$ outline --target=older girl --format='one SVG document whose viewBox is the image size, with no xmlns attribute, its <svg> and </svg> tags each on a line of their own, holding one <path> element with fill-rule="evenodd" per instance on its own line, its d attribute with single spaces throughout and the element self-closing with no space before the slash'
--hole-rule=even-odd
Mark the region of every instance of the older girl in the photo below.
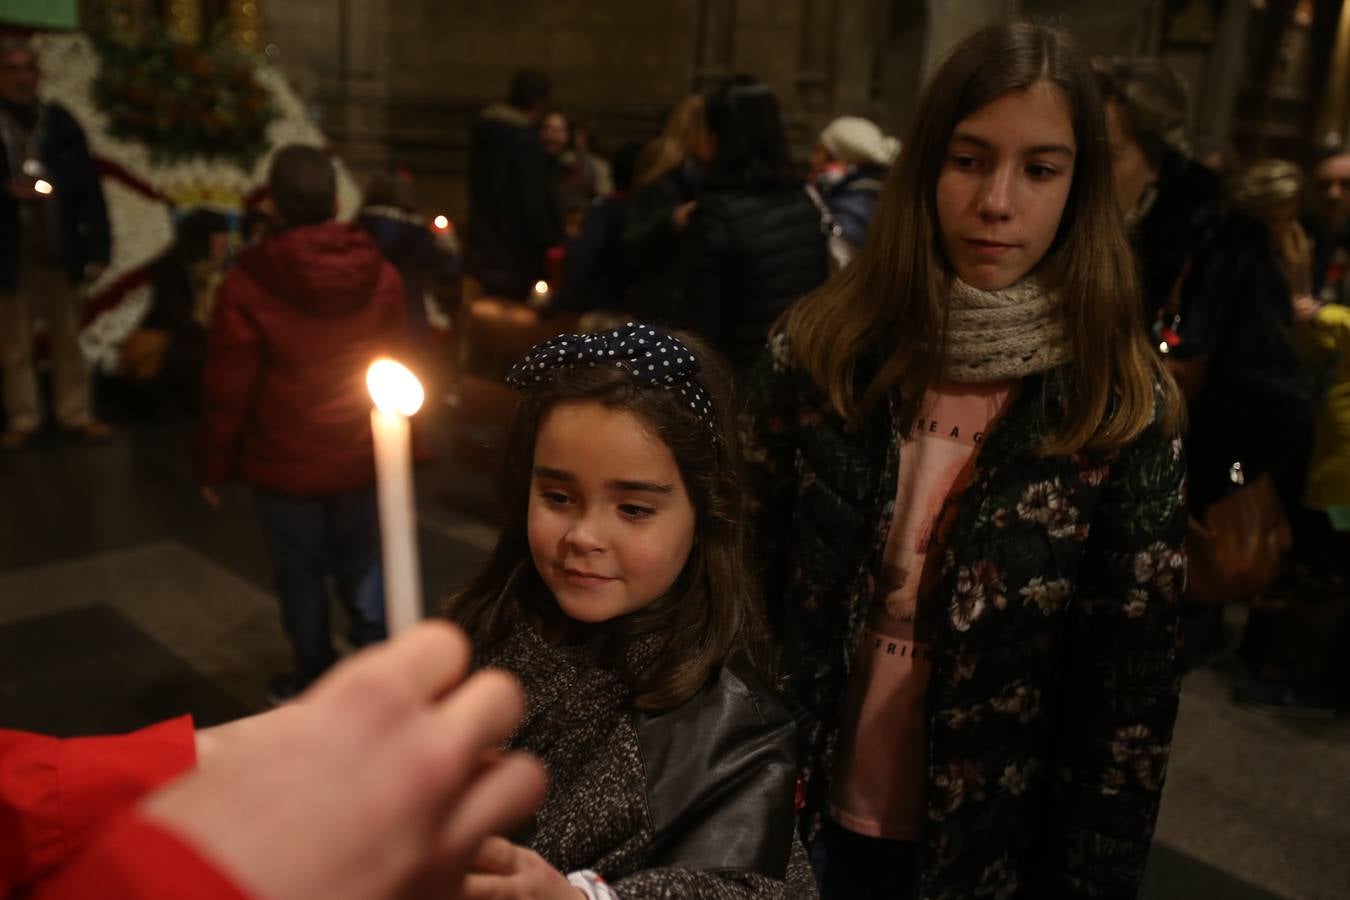
<svg viewBox="0 0 1350 900">
<path fill-rule="evenodd" d="M 1130 897 L 1138 887 L 1154 826 L 1177 705 L 1178 606 L 1184 579 L 1180 402 L 1145 338 L 1133 258 L 1113 195 L 1101 102 L 1090 64 L 1061 31 L 1014 23 L 981 30 L 961 43 L 935 73 L 887 183 L 863 255 L 787 314 L 757 372 L 752 457 L 761 478 L 763 568 L 771 617 L 782 643 L 786 684 L 806 744 L 806 828 L 826 897 Z"/>
</svg>

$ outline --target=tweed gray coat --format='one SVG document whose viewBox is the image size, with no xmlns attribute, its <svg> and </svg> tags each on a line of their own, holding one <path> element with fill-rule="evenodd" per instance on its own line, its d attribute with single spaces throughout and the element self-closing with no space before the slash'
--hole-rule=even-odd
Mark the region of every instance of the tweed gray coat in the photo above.
<svg viewBox="0 0 1350 900">
<path fill-rule="evenodd" d="M 548 769 L 550 784 L 531 831 L 520 840 L 562 872 L 593 869 L 625 900 L 688 897 L 734 900 L 815 897 L 815 888 L 804 853 L 794 834 L 795 729 L 784 707 L 746 663 L 734 658 L 721 667 L 699 693 L 677 709 L 654 715 L 635 710 L 631 694 L 614 671 L 591 663 L 584 647 L 553 648 L 522 623 L 506 641 L 482 654 L 479 663 L 511 671 L 521 682 L 527 697 L 527 713 L 510 746 L 538 755 Z"/>
</svg>

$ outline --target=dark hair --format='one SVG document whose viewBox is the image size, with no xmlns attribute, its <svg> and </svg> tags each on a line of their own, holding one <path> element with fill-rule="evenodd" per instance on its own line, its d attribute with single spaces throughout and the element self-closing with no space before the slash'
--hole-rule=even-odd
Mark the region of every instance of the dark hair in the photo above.
<svg viewBox="0 0 1350 900">
<path fill-rule="evenodd" d="M 532 563 L 527 534 L 528 509 L 533 479 L 533 458 L 538 431 L 546 415 L 559 403 L 591 400 L 636 416 L 671 450 L 695 510 L 695 541 L 686 565 L 667 594 L 635 613 L 595 626 L 597 662 L 617 669 L 642 710 L 674 709 L 698 691 L 726 656 L 739 650 L 767 674 L 771 662 L 748 551 L 745 488 L 740 469 L 740 454 L 730 402 L 733 383 L 729 368 L 713 351 L 690 335 L 678 335 L 702 363 L 698 379 L 711 400 L 712 412 L 708 422 L 699 419 L 673 390 L 639 382 L 619 367 L 581 366 L 562 369 L 527 392 L 513 422 L 505 456 L 506 520 L 487 565 L 465 589 L 445 602 L 444 611 L 467 631 L 477 647 L 492 647 L 506 638 L 520 613 L 552 622 L 559 614 L 557 605 Z M 626 651 L 640 639 L 658 642 L 653 665 L 642 671 L 629 671 Z"/>
<path fill-rule="evenodd" d="M 778 99 L 767 85 L 748 75 L 737 75 L 712 92 L 706 103 L 706 120 L 708 129 L 715 138 L 716 145 L 705 183 L 709 187 L 774 188 L 798 184 L 800 180 L 791 162 Z"/>
<path fill-rule="evenodd" d="M 272 159 L 268 177 L 268 188 L 270 196 L 279 216 L 287 226 L 304 226 L 324 222 L 334 217 L 336 198 L 336 174 L 331 160 L 321 149 L 305 145 L 291 144 L 280 149 Z"/>
<path fill-rule="evenodd" d="M 546 74 L 531 68 L 524 68 L 516 71 L 512 76 L 508 91 L 508 103 L 517 109 L 526 112 L 532 111 L 549 98 L 552 88 L 552 81 Z"/>
<path fill-rule="evenodd" d="M 190 265 L 206 258 L 209 254 L 211 237 L 216 234 L 230 232 L 229 220 L 222 214 L 213 210 L 199 208 L 191 210 L 178 219 L 175 225 L 175 239 L 172 252 L 183 262 Z"/>
<path fill-rule="evenodd" d="M 1076 147 L 1073 180 L 1056 237 L 1035 270 L 1059 306 L 1070 357 L 1053 375 L 1066 402 L 1063 413 L 1042 441 L 1041 452 L 1054 454 L 1118 448 L 1145 431 L 1160 406 L 1165 427 L 1176 431 L 1182 418 L 1179 395 L 1154 353 L 1138 313 L 1140 292 L 1136 265 L 1114 194 L 1101 100 L 1090 62 L 1062 30 L 1022 22 L 981 28 L 954 48 L 925 86 L 912 127 L 882 192 L 864 250 L 855 261 L 789 310 L 784 321 L 794 355 L 848 421 L 856 422 L 897 387 L 901 398 L 901 434 L 910 428 L 926 390 L 942 377 L 946 340 L 947 288 L 952 273 L 941 246 L 936 203 L 937 185 L 956 125 L 999 97 L 1046 82 L 1061 93 L 1070 113 Z M 866 371 L 864 384 L 854 385 L 860 359 L 881 358 L 880 371 Z"/>
<path fill-rule="evenodd" d="M 376 173 L 367 184 L 363 199 L 363 206 L 382 206 L 391 207 L 407 212 L 416 211 L 416 202 L 411 177 L 398 171 L 392 170 Z"/>
<path fill-rule="evenodd" d="M 1093 63 L 1103 100 L 1115 103 L 1122 116 L 1122 125 L 1151 166 L 1162 169 L 1169 160 L 1189 158 L 1191 154 L 1187 124 L 1189 101 L 1187 86 L 1179 74 L 1163 61 L 1153 59 L 1095 58 Z"/>
</svg>

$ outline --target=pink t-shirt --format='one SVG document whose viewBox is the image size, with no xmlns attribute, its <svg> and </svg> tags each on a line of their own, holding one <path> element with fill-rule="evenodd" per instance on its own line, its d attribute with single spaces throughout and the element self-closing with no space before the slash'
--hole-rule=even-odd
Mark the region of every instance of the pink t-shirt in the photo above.
<svg viewBox="0 0 1350 900">
<path fill-rule="evenodd" d="M 927 393 L 910 437 L 901 445 L 896 504 L 869 621 L 860 638 L 845 705 L 830 810 L 837 823 L 861 835 L 907 841 L 918 839 L 924 804 L 925 694 L 930 679 L 929 638 L 933 612 L 928 606 L 946 532 L 957 499 L 968 484 L 977 450 L 984 436 L 1009 403 L 1017 381 L 984 384 L 944 384 Z"/>
</svg>

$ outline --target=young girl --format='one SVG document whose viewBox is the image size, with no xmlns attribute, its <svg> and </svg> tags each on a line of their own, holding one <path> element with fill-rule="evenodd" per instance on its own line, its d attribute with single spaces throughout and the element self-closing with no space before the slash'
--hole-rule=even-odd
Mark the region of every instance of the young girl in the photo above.
<svg viewBox="0 0 1350 900">
<path fill-rule="evenodd" d="M 481 665 L 503 667 L 518 676 L 528 697 L 527 715 L 511 746 L 535 753 L 549 769 L 550 787 L 533 829 L 520 846 L 497 840 L 488 844 L 464 896 L 593 897 L 670 897 L 733 898 L 815 895 L 804 854 L 794 842 L 795 734 L 791 718 L 760 678 L 765 647 L 746 546 L 737 443 L 728 423 L 729 376 L 708 352 L 648 326 L 628 326 L 597 334 L 560 336 L 534 348 L 512 371 L 510 381 L 526 391 L 508 447 L 509 517 L 485 571 L 447 607 L 475 641 Z"/>
<path fill-rule="evenodd" d="M 1178 605 L 1184 580 L 1180 402 L 1144 335 L 1134 263 L 1113 194 L 1101 103 L 1089 63 L 1059 30 L 1014 23 L 981 30 L 957 46 L 929 83 L 859 259 L 787 315 L 756 375 L 752 459 L 763 484 L 759 522 L 770 617 L 782 643 L 788 699 L 805 734 L 807 833 L 826 897 L 1134 897 L 1156 818 L 1177 703 Z"/>
</svg>

